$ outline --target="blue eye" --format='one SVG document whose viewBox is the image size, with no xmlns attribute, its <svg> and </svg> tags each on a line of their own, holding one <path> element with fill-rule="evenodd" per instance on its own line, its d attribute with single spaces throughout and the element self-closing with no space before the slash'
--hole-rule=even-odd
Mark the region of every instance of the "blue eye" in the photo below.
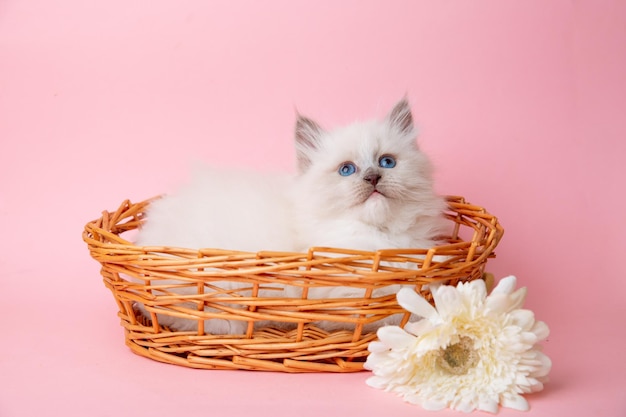
<svg viewBox="0 0 626 417">
<path fill-rule="evenodd" d="M 389 155 L 383 155 L 379 160 L 379 166 L 383 168 L 393 168 L 396 166 L 396 162 L 395 158 Z"/>
<path fill-rule="evenodd" d="M 349 162 L 344 162 L 339 168 L 338 173 L 342 176 L 349 176 L 355 173 L 356 171 L 356 167 L 353 163 Z"/>
</svg>

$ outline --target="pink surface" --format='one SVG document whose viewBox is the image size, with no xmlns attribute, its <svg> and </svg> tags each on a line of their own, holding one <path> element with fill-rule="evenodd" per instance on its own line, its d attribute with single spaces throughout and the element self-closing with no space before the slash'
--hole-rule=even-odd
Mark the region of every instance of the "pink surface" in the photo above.
<svg viewBox="0 0 626 417">
<path fill-rule="evenodd" d="M 554 362 L 550 383 L 543 392 L 529 397 L 532 416 L 626 416 L 626 311 L 623 261 L 626 229 L 623 213 L 626 145 L 626 6 L 620 1 L 435 1 L 255 2 L 153 1 L 149 2 L 7 1 L 0 3 L 0 306 L 0 417 L 59 414 L 69 416 L 213 416 L 428 415 L 425 411 L 363 384 L 369 373 L 346 375 L 298 375 L 221 371 L 197 371 L 161 364 L 135 356 L 125 347 L 114 304 L 80 238 L 83 224 L 128 198 L 137 201 L 161 193 L 185 177 L 191 160 L 292 169 L 291 135 L 295 107 L 328 126 L 382 114 L 406 92 L 422 129 L 421 144 L 436 161 L 438 188 L 442 193 L 460 194 L 498 215 L 507 232 L 489 269 L 499 277 L 514 273 L 529 290 L 527 304 L 553 331 L 544 349 Z M 503 409 L 499 415 L 519 415 Z"/>
</svg>

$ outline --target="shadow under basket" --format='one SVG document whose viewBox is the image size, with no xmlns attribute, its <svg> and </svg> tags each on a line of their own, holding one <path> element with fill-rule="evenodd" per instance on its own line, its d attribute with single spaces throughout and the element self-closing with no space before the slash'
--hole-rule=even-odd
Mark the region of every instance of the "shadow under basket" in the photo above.
<svg viewBox="0 0 626 417">
<path fill-rule="evenodd" d="M 428 284 L 441 283 L 455 285 L 459 282 L 486 278 L 485 265 L 503 235 L 503 230 L 496 218 L 481 207 L 467 203 L 463 198 L 450 196 L 446 215 L 451 225 L 447 244 L 428 249 L 392 249 L 373 252 L 316 247 L 305 253 L 294 253 L 266 251 L 255 253 L 215 249 L 194 250 L 186 248 L 137 246 L 120 236 L 130 234 L 141 226 L 150 200 L 134 204 L 126 200 L 115 212 L 104 211 L 100 218 L 86 224 L 83 236 L 92 257 L 101 264 L 104 283 L 112 292 L 117 303 L 127 345 L 137 354 L 162 362 L 202 369 L 237 369 L 294 372 L 359 372 L 368 354 L 367 345 L 376 338 L 376 328 L 395 316 L 403 326 L 410 317 L 397 303 L 395 296 L 398 285 L 409 285 L 432 302 Z M 227 320 L 239 324 L 240 334 L 207 334 L 204 324 L 211 320 Z M 314 294 L 326 293 L 337 294 L 333 289 L 349 289 L 352 297 L 316 298 Z M 170 318 L 183 319 L 188 330 L 175 330 L 164 325 Z M 144 315 L 139 312 L 138 306 L 143 306 Z"/>
</svg>

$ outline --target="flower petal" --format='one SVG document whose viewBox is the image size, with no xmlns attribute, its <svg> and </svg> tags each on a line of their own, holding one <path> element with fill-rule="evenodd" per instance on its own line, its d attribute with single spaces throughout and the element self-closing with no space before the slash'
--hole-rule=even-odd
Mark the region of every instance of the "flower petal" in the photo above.
<svg viewBox="0 0 626 417">
<path fill-rule="evenodd" d="M 488 298 L 487 296 L 486 304 L 490 310 L 496 312 L 496 313 L 509 312 L 522 307 L 526 296 L 527 290 L 525 287 L 515 290 L 516 279 L 513 275 L 500 280 L 497 286 L 492 291 Z"/>
<path fill-rule="evenodd" d="M 507 277 L 500 279 L 496 287 L 492 290 L 491 294 L 503 294 L 508 295 L 512 293 L 515 289 L 516 285 L 516 277 L 511 275 Z"/>
<path fill-rule="evenodd" d="M 399 304 L 406 310 L 418 316 L 428 319 L 434 318 L 438 315 L 437 310 L 427 301 L 413 290 L 405 287 L 399 290 L 396 297 Z"/>
<path fill-rule="evenodd" d="M 495 414 L 498 412 L 498 408 L 499 406 L 498 402 L 491 399 L 481 399 L 477 408 L 482 411 L 490 412 L 491 413 Z"/>
<path fill-rule="evenodd" d="M 542 352 L 538 351 L 536 353 L 536 359 L 540 362 L 539 366 L 534 369 L 536 370 L 529 375 L 536 378 L 543 378 L 547 376 L 550 371 L 552 366 L 552 362 L 550 358 Z"/>
<path fill-rule="evenodd" d="M 379 389 L 385 389 L 388 384 L 389 380 L 386 378 L 384 378 L 376 376 L 372 376 L 367 379 L 366 380 L 366 384 L 371 387 Z"/>
<path fill-rule="evenodd" d="M 421 405 L 425 410 L 432 411 L 439 411 L 445 408 L 446 408 L 447 404 L 444 402 L 439 400 L 431 399 L 427 399 L 422 399 L 421 404 Z M 418 403 L 416 402 L 410 401 L 410 402 L 414 403 Z"/>
<path fill-rule="evenodd" d="M 548 337 L 550 332 L 548 327 L 547 324 L 541 321 L 536 321 L 531 331 L 536 335 L 538 340 L 540 341 L 544 340 Z"/>
<path fill-rule="evenodd" d="M 457 288 L 452 286 L 442 285 L 433 291 L 433 296 L 439 316 L 445 321 L 453 316 L 458 315 L 463 307 L 462 297 Z"/>
<path fill-rule="evenodd" d="M 456 409 L 454 410 L 460 411 L 465 413 L 469 413 L 475 410 L 476 407 L 472 403 L 471 401 L 466 400 L 462 400 L 452 408 Z"/>
<path fill-rule="evenodd" d="M 530 377 L 528 378 L 529 384 L 528 386 L 523 386 L 519 387 L 522 391 L 522 393 L 533 393 L 541 391 L 543 388 L 543 383 L 537 379 L 535 378 Z"/>
<path fill-rule="evenodd" d="M 461 291 L 467 291 L 469 296 L 471 293 L 471 300 L 476 303 L 479 304 L 483 302 L 487 296 L 486 284 L 484 280 L 478 279 L 462 284 L 460 284 L 456 287 Z"/>
<path fill-rule="evenodd" d="M 384 352 L 382 353 L 371 353 L 367 358 L 364 364 L 364 368 L 375 372 L 376 373 L 382 369 L 385 365 L 389 366 L 390 362 L 390 355 Z"/>
<path fill-rule="evenodd" d="M 508 295 L 504 294 L 493 294 L 488 296 L 486 300 L 485 305 L 490 312 L 494 314 L 501 314 L 510 311 L 510 300 Z"/>
<path fill-rule="evenodd" d="M 517 309 L 510 312 L 509 316 L 513 325 L 517 326 L 525 331 L 532 329 L 535 323 L 534 318 L 534 314 L 531 310 Z"/>
<path fill-rule="evenodd" d="M 381 342 L 387 346 L 392 349 L 399 349 L 407 347 L 415 341 L 415 337 L 408 333 L 398 326 L 385 326 L 378 329 L 377 335 Z"/>
<path fill-rule="evenodd" d="M 379 341 L 372 341 L 368 346 L 368 348 L 369 352 L 374 353 L 379 353 L 384 352 L 389 350 L 389 347 L 383 343 Z"/>
<path fill-rule="evenodd" d="M 515 309 L 520 309 L 523 305 L 524 304 L 527 293 L 527 289 L 526 287 L 522 287 L 514 292 L 509 296 L 510 298 L 510 308 L 509 312 Z"/>
<path fill-rule="evenodd" d="M 501 398 L 501 405 L 504 407 L 510 408 L 521 411 L 529 411 L 529 405 L 527 400 L 520 395 L 512 393 L 508 394 L 510 395 L 506 395 Z"/>
<path fill-rule="evenodd" d="M 425 334 L 433 329 L 433 324 L 429 320 L 423 319 L 416 322 L 410 322 L 405 325 L 404 330 L 414 335 L 419 336 Z"/>
</svg>

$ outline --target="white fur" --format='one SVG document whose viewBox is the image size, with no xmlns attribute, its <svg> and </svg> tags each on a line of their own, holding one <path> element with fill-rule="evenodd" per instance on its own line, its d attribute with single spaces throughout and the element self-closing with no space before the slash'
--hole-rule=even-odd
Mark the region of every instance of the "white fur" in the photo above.
<svg viewBox="0 0 626 417">
<path fill-rule="evenodd" d="M 262 250 L 289 250 L 294 246 L 291 216 L 291 207 L 285 190 L 290 189 L 292 179 L 284 175 L 206 168 L 197 168 L 190 182 L 173 193 L 155 201 L 149 207 L 147 222 L 140 231 L 136 244 L 144 246 L 175 246 L 194 249 L 209 248 L 256 252 Z"/>
<path fill-rule="evenodd" d="M 216 248 L 249 251 L 269 250 L 302 252 L 313 246 L 374 250 L 385 248 L 427 248 L 437 244 L 436 238 L 445 233 L 447 224 L 443 219 L 444 201 L 433 192 L 430 161 L 418 148 L 408 103 L 402 100 L 384 120 L 358 123 L 332 131 L 326 131 L 309 119 L 299 116 L 296 127 L 296 145 L 299 167 L 297 176 L 263 174 L 204 169 L 197 171 L 191 183 L 172 194 L 154 202 L 149 209 L 147 222 L 140 232 L 136 244 L 144 246 L 176 246 L 190 248 Z M 213 319 L 205 321 L 205 332 L 219 334 L 245 332 L 246 322 Z M 312 289 L 310 298 L 336 298 L 362 296 L 363 290 L 339 287 L 332 289 Z M 195 330 L 195 322 L 160 314 L 160 323 L 182 330 Z M 349 161 L 355 165 L 356 173 L 343 177 L 337 172 L 341 164 Z M 380 168 L 379 161 L 382 155 L 393 155 L 397 164 L 392 168 Z M 364 180 L 365 174 L 374 172 L 381 177 L 375 186 Z M 300 297 L 296 287 L 285 288 L 284 297 Z M 377 292 L 378 296 L 395 292 L 399 285 Z M 227 289 L 235 289 L 236 283 L 219 283 Z M 333 329 L 332 323 L 321 323 L 322 327 Z"/>
</svg>

